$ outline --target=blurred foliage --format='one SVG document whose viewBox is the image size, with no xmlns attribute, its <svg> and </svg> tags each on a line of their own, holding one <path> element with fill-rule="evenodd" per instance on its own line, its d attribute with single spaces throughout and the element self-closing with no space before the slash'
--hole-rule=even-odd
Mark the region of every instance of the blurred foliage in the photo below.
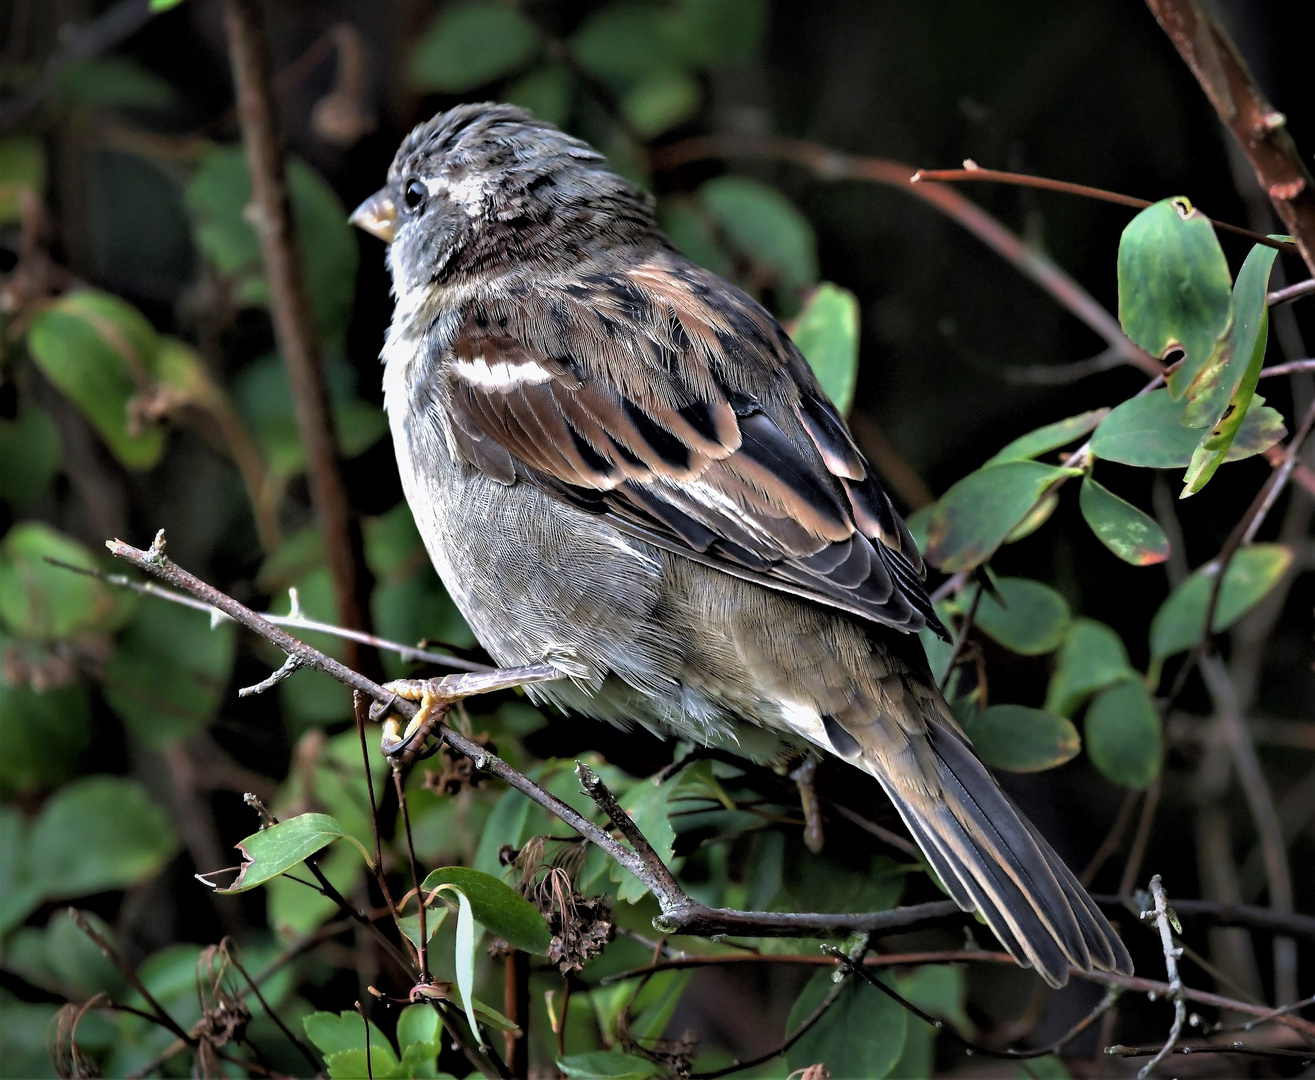
<svg viewBox="0 0 1315 1080">
<path fill-rule="evenodd" d="M 718 1069 L 750 1054 L 705 1018 L 723 1004 L 691 971 L 628 974 L 654 962 L 656 904 L 643 885 L 526 799 L 442 754 L 409 772 L 403 790 L 423 883 L 412 892 L 406 831 L 372 732 L 369 760 L 389 896 L 374 884 L 374 815 L 349 693 L 322 673 L 299 671 L 261 699 L 234 695 L 283 659 L 221 618 L 118 588 L 99 544 L 113 532 L 141 539 L 164 523 L 183 563 L 259 608 L 330 623 L 337 617 L 322 535 L 311 511 L 293 396 L 268 323 L 269 292 L 249 211 L 251 180 L 216 75 L 226 63 L 195 4 L 150 0 L 160 18 L 135 45 L 66 63 L 33 116 L 0 139 L 0 245 L 6 260 L 0 317 L 0 964 L 0 1076 L 54 1075 L 45 1037 L 61 1001 L 101 995 L 147 1010 L 131 973 L 185 1030 L 249 991 L 228 960 L 201 946 L 224 935 L 269 1004 L 338 1077 L 470 1074 L 441 1025 L 464 1025 L 500 1047 L 506 951 L 532 953 L 528 1031 L 533 1062 L 569 1077 L 655 1077 Z M 462 652 L 477 643 L 431 565 L 390 463 L 375 359 L 385 318 L 379 248 L 346 225 L 346 206 L 377 185 L 404 127 L 460 100 L 509 99 L 591 141 L 656 197 L 659 220 L 676 247 L 771 307 L 888 479 L 870 432 L 877 417 L 943 494 L 908 517 L 936 585 L 952 583 L 936 607 L 963 647 L 921 635 L 934 670 L 979 754 L 1037 800 L 1061 786 L 1081 796 L 1044 804 L 1072 835 L 1104 828 L 1104 809 L 1192 760 L 1163 723 L 1175 676 L 1206 630 L 1227 632 L 1310 569 L 1309 538 L 1270 531 L 1228 561 L 1191 562 L 1217 550 L 1264 476 L 1257 458 L 1288 436 L 1296 394 L 1256 392 L 1271 335 L 1265 297 L 1277 264 L 1272 247 L 1228 248 L 1185 196 L 1164 199 L 1128 220 L 1053 209 L 1051 241 L 1099 264 L 1126 334 L 1154 356 L 1177 362 L 1162 389 L 1121 374 L 1025 402 L 948 361 L 964 335 L 947 311 L 1014 355 L 1070 356 L 1080 348 L 1023 299 L 1004 305 L 980 284 L 1013 274 L 973 253 L 939 261 L 939 221 L 897 215 L 849 189 L 825 202 L 776 166 L 717 164 L 654 172 L 651 150 L 708 130 L 849 132 L 850 97 L 809 84 L 872 52 L 892 74 L 883 110 L 909 109 L 905 87 L 937 114 L 977 116 L 970 80 L 1029 68 L 1015 49 L 1042 39 L 1028 18 L 961 4 L 934 29 L 890 43 L 819 43 L 841 16 L 763 0 L 601 0 L 584 5 L 461 0 L 425 5 L 402 45 L 381 46 L 372 9 L 360 18 L 377 80 L 398 74 L 397 127 L 344 150 L 307 134 L 309 70 L 288 64 L 289 188 L 342 458 L 362 514 L 374 630 L 392 641 Z M 605 825 L 573 772 L 577 757 L 600 774 L 692 895 L 706 904 L 765 910 L 876 911 L 943 895 L 923 863 L 828 810 L 824 853 L 803 846 L 797 791 L 771 771 L 543 715 L 517 693 L 474 701 L 458 721 L 575 810 Z M 745 1075 L 779 1076 L 825 1061 L 834 1077 L 924 1077 L 949 1066 L 954 1043 L 862 979 L 835 984 L 830 968 L 757 987 L 756 1029 L 784 1039 L 835 993 L 828 1010 L 781 1058 Z M 957 964 L 902 966 L 881 980 L 963 1036 L 1029 1027 L 1016 985 Z M 76 1046 L 106 1075 L 185 1075 L 201 1058 L 169 1052 L 174 1036 L 136 1013 L 93 1009 L 76 1026 Z M 426 948 L 444 1010 L 414 1001 L 364 933 L 355 935 L 312 874 L 378 920 L 399 947 Z M 246 1001 L 245 1038 L 271 1070 L 305 1075 L 307 1063 L 265 1012 Z M 682 940 L 674 947 L 697 958 L 817 955 L 812 940 Z M 895 824 L 875 785 L 825 764 L 826 803 Z M 1004 121 L 993 114 L 936 144 L 876 124 L 878 149 L 960 154 Z M 1189 530 L 1184 542 L 1148 502 L 1162 469 L 1180 473 Z M 916 409 L 887 378 L 902 355 L 920 391 Z M 71 900 L 122 963 L 110 962 L 63 909 Z M 1082 157 L 1050 159 L 1073 173 L 1104 164 L 1095 145 Z M 929 930 L 917 946 L 960 948 L 958 930 Z M 1033 227 L 1044 218 L 1035 203 L 994 202 Z M 1282 710 L 1302 693 L 1287 675 L 1266 706 Z M 389 678 L 432 670 L 385 651 Z M 256 791 L 279 822 L 261 821 L 237 796 Z M 1067 1076 L 1052 1056 L 1027 1063 L 1028 1076 Z M 1199 179 L 1181 171 L 1153 181 L 1163 192 Z M 388 999 L 354 1010 L 370 979 Z M 297 631 L 341 659 L 339 638 Z M 27 86 L 45 54 L 4 80 Z M 1048 141 L 1075 147 L 1090 140 L 1072 128 Z M 689 753 L 685 766 L 663 780 L 652 773 Z"/>
</svg>

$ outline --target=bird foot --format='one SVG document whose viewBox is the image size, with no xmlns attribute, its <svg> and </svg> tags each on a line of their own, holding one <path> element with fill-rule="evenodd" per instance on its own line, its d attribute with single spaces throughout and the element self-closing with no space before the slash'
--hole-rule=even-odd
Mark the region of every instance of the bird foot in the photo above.
<svg viewBox="0 0 1315 1080">
<path fill-rule="evenodd" d="M 401 679 L 387 683 L 384 687 L 394 698 L 418 702 L 419 708 L 403 729 L 401 719 L 391 710 L 391 701 L 377 703 L 371 708 L 370 719 L 383 722 L 382 751 L 391 761 L 418 749 L 435 727 L 442 723 L 454 703 L 467 697 L 536 682 L 551 681 L 562 677 L 562 673 L 550 664 L 544 663 L 523 667 L 497 669 L 430 679 Z"/>
</svg>

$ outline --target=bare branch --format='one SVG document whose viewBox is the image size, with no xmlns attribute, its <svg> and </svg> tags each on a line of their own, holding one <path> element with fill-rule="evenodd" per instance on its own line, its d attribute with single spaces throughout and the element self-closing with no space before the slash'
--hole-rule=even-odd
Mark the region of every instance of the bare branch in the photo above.
<svg viewBox="0 0 1315 1080">
<path fill-rule="evenodd" d="M 1267 305 L 1272 307 L 1294 301 L 1300 298 L 1315 293 L 1315 278 L 1310 278 L 1280 289 L 1267 293 Z"/>
<path fill-rule="evenodd" d="M 1155 902 L 1153 912 L 1142 912 L 1142 918 L 1153 916 L 1159 932 L 1168 976 L 1169 995 L 1174 1007 L 1174 1016 L 1168 1037 L 1160 1050 L 1138 1073 L 1138 1080 L 1145 1080 L 1158 1064 L 1173 1052 L 1186 1019 L 1186 1008 L 1182 983 L 1176 962 L 1183 951 L 1174 945 L 1170 922 L 1177 919 L 1168 907 L 1167 897 L 1159 874 L 1151 878 L 1150 889 Z"/>
<path fill-rule="evenodd" d="M 1116 319 L 1077 282 L 1041 252 L 1034 249 L 981 208 L 951 188 L 943 185 L 911 183 L 916 170 L 903 163 L 886 159 L 850 156 L 815 143 L 792 139 L 759 140 L 725 136 L 713 136 L 686 140 L 653 152 L 654 167 L 667 170 L 709 158 L 743 158 L 781 160 L 803 165 L 825 180 L 863 180 L 889 185 L 933 205 L 979 238 L 1068 309 L 1116 350 L 1123 360 L 1153 376 L 1162 372 L 1162 364 L 1126 337 Z"/>
<path fill-rule="evenodd" d="M 1143 209 L 1152 205 L 1151 201 L 1085 185 L 1012 172 L 981 168 L 969 158 L 962 169 L 932 170 L 920 170 L 911 178 L 911 182 L 942 182 L 991 181 L 1052 191 Z M 1208 218 L 1214 227 L 1248 238 L 1255 243 L 1282 251 L 1296 252 L 1296 246 L 1213 218 Z"/>
</svg>

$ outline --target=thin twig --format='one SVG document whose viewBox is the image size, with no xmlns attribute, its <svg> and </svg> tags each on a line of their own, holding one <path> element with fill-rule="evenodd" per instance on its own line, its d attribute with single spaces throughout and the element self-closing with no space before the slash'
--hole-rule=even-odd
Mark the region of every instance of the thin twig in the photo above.
<svg viewBox="0 0 1315 1080">
<path fill-rule="evenodd" d="M 982 168 L 968 159 L 962 169 L 920 170 L 910 179 L 914 182 L 950 182 L 979 181 L 1000 182 L 1016 186 L 1029 187 L 1093 199 L 1141 209 L 1154 205 L 1151 201 L 1085 185 L 1012 172 Z M 1296 246 L 1213 218 L 1208 218 L 1214 227 L 1248 238 L 1255 243 L 1282 251 L 1297 252 Z"/>
<path fill-rule="evenodd" d="M 397 654 L 404 660 L 432 664 L 464 671 L 483 672 L 495 670 L 488 665 L 452 655 L 403 644 L 372 634 L 305 617 L 294 609 L 294 613 L 282 615 L 265 612 L 259 614 L 270 624 L 284 628 L 315 632 L 352 641 Z M 76 573 L 103 581 L 108 584 L 206 613 L 213 620 L 230 620 L 231 616 L 210 604 L 174 590 L 165 588 L 149 581 L 141 582 L 123 575 L 108 573 L 98 568 L 75 565 L 49 556 L 42 556 L 45 562 Z"/>
<path fill-rule="evenodd" d="M 271 62 L 261 0 L 227 0 L 225 21 L 241 128 L 251 177 L 252 201 L 249 214 L 260 241 L 269 286 L 271 311 L 278 348 L 287 367 L 299 432 L 305 449 L 312 501 L 323 532 L 339 618 L 348 628 L 369 631 L 369 578 L 359 520 L 351 511 L 339 461 L 333 421 L 300 248 L 296 238 L 275 109 Z M 372 649 L 348 648 L 348 666 L 380 667 Z"/>
<path fill-rule="evenodd" d="M 915 858 L 921 858 L 921 852 L 913 843 L 896 833 L 868 820 L 849 808 L 830 799 L 825 799 L 829 806 L 848 821 L 889 845 Z"/>
<path fill-rule="evenodd" d="M 1002 1059 L 1031 1059 L 1047 1056 L 1056 1052 L 1083 1032 L 1116 1002 L 1121 992 L 1116 988 L 1111 988 L 1100 1003 L 1085 1017 L 1055 1041 L 1043 1047 L 1027 1050 L 999 1049 L 982 1046 L 951 1030 L 955 1037 L 968 1049 L 975 1054 Z M 822 951 L 840 962 L 846 970 L 858 973 L 864 980 L 899 1004 L 904 1009 L 939 1031 L 945 1029 L 944 1021 L 932 1016 L 877 978 L 864 963 L 859 963 L 835 947 L 824 945 Z"/>
<path fill-rule="evenodd" d="M 272 689 L 278 684 L 286 679 L 302 667 L 302 661 L 292 655 L 285 659 L 283 665 L 266 678 L 258 683 L 240 688 L 237 692 L 241 698 L 260 694 Z"/>
<path fill-rule="evenodd" d="M 358 735 L 366 783 L 374 848 L 374 861 L 373 872 L 383 897 L 400 935 L 405 938 L 401 931 L 400 912 L 391 894 L 383 864 L 381 838 L 378 820 L 378 803 L 376 798 L 364 726 L 369 707 L 362 692 L 354 689 L 352 693 L 353 701 L 353 716 Z"/>
<path fill-rule="evenodd" d="M 431 984 L 428 962 L 427 914 L 425 899 L 420 893 L 422 881 L 414 846 L 408 804 L 404 788 L 401 768 L 394 764 L 392 774 L 402 816 L 413 884 L 417 894 L 418 912 L 419 941 L 416 946 L 417 961 L 420 968 L 421 983 Z"/>
<path fill-rule="evenodd" d="M 1304 359 L 1263 368 L 1260 373 L 1261 378 L 1302 373 L 1315 371 L 1315 359 Z"/>
<path fill-rule="evenodd" d="M 1294 911 L 1293 884 L 1280 819 L 1240 708 L 1235 689 L 1222 662 L 1215 656 L 1202 657 L 1199 667 L 1217 711 L 1216 722 L 1222 733 L 1256 828 L 1264 860 L 1270 905 L 1277 912 L 1286 914 Z M 1275 992 L 1278 1002 L 1297 998 L 1296 949 L 1292 938 L 1280 936 L 1274 939 Z"/>
<path fill-rule="evenodd" d="M 1134 788 L 1129 790 L 1108 833 L 1080 876 L 1079 881 L 1085 888 L 1089 888 L 1092 881 L 1108 859 L 1118 851 L 1138 800 L 1143 793 Z"/>
<path fill-rule="evenodd" d="M 1174 1007 L 1174 1016 L 1168 1037 L 1159 1051 L 1138 1073 L 1138 1080 L 1145 1080 L 1159 1063 L 1171 1054 L 1181 1034 L 1186 1018 L 1186 1007 L 1177 962 L 1182 950 L 1174 945 L 1170 922 L 1177 919 L 1169 909 L 1167 898 L 1160 875 L 1156 874 L 1151 879 L 1150 890 L 1154 900 L 1154 912 L 1144 912 L 1142 918 L 1153 916 L 1159 932 L 1168 977 L 1169 995 Z"/>
<path fill-rule="evenodd" d="M 958 658 L 962 651 L 972 627 L 984 592 L 983 586 L 979 584 L 973 596 L 954 642 L 952 650 L 939 684 L 939 690 L 944 694 Z"/>
<path fill-rule="evenodd" d="M 197 1046 L 197 1040 L 182 1028 L 150 992 L 129 963 L 119 953 L 91 924 L 82 911 L 70 906 L 67 910 L 69 918 L 97 947 L 106 958 L 119 969 L 129 983 L 142 997 L 152 1011 L 157 1022 L 191 1047 Z"/>
<path fill-rule="evenodd" d="M 1120 882 L 1119 893 L 1125 897 L 1131 894 L 1139 875 L 1155 817 L 1162 785 L 1162 774 L 1158 773 L 1146 790 L 1146 795 L 1134 840 Z"/>
<path fill-rule="evenodd" d="M 1293 1058 L 1308 1063 L 1315 1059 L 1315 1052 L 1280 1048 L 1253 1047 L 1237 1041 L 1229 1044 L 1202 1043 L 1177 1045 L 1170 1053 L 1181 1055 L 1204 1054 L 1232 1054 L 1276 1058 Z M 1121 1057 L 1131 1057 L 1156 1054 L 1158 1061 L 1166 1055 L 1163 1048 L 1153 1046 L 1127 1046 L 1116 1044 L 1105 1048 L 1106 1055 Z"/>
<path fill-rule="evenodd" d="M 1273 307 L 1290 302 L 1305 296 L 1315 294 L 1315 278 L 1310 278 L 1277 290 L 1272 291 L 1267 294 L 1267 306 Z"/>
<path fill-rule="evenodd" d="M 846 983 L 842 982 L 835 985 L 817 1007 L 782 1043 L 772 1050 L 747 1061 L 734 1060 L 731 1064 L 720 1069 L 707 1072 L 690 1074 L 690 1080 L 712 1080 L 761 1065 L 788 1052 L 805 1034 L 815 1026 L 835 1003 L 846 988 Z"/>
<path fill-rule="evenodd" d="M 948 186 L 910 183 L 916 170 L 903 163 L 879 158 L 851 156 L 814 143 L 793 139 L 749 139 L 727 136 L 712 136 L 685 140 L 653 152 L 654 167 L 667 170 L 709 158 L 740 158 L 782 160 L 805 166 L 824 180 L 862 180 L 889 185 L 932 205 L 978 237 L 1091 328 L 1127 362 L 1154 376 L 1163 366 L 1128 338 L 1115 318 L 1079 284 L 1049 258 L 1026 243 L 981 208 Z"/>
<path fill-rule="evenodd" d="M 220 951 L 242 976 L 266 1013 L 290 1042 L 295 1046 L 317 1075 L 321 1066 L 304 1042 L 291 1031 L 276 1011 L 270 1005 L 262 993 L 257 982 L 250 975 L 237 957 L 231 941 L 227 936 L 220 944 Z"/>
</svg>

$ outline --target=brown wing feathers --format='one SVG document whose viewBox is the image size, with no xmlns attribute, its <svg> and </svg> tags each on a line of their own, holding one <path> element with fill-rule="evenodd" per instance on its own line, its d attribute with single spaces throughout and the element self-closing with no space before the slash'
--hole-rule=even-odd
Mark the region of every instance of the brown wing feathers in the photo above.
<svg viewBox="0 0 1315 1080">
<path fill-rule="evenodd" d="M 697 268 L 641 265 L 602 288 L 568 289 L 563 296 L 514 298 L 504 311 L 473 310 L 453 346 L 450 387 L 455 440 L 469 462 L 504 484 L 520 476 L 660 542 L 734 572 L 750 570 L 765 583 L 907 630 L 939 625 L 920 580 L 924 569 L 911 538 L 832 407 L 822 398 L 806 364 L 774 321 L 747 298 L 703 281 Z M 795 419 L 819 455 L 810 461 L 781 427 Z M 771 390 L 784 383 L 795 400 L 772 402 Z M 628 327 L 644 326 L 648 337 L 616 331 L 621 316 Z M 748 391 L 759 382 L 765 400 Z"/>
</svg>

